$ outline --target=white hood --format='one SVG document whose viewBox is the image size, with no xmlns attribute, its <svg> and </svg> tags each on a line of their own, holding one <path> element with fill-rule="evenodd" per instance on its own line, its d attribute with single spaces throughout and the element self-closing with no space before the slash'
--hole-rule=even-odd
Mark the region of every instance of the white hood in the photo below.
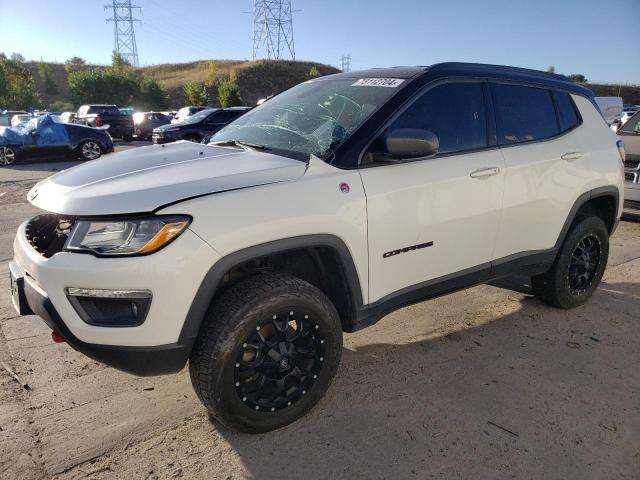
<svg viewBox="0 0 640 480">
<path fill-rule="evenodd" d="M 257 151 L 248 151 L 227 147 L 218 147 L 184 141 L 170 144 L 141 147 L 106 156 L 58 173 L 36 184 L 28 194 L 29 201 L 35 206 L 48 211 L 70 215 L 103 215 L 151 212 L 161 206 L 188 198 L 211 193 L 296 179 L 303 175 L 307 167 L 305 162 Z"/>
</svg>

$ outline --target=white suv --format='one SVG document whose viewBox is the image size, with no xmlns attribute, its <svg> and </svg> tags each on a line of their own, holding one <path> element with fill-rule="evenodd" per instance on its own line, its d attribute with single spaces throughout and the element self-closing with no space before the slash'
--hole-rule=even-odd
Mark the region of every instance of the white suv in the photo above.
<svg viewBox="0 0 640 480">
<path fill-rule="evenodd" d="M 208 145 L 188 142 L 144 147 L 108 156 L 54 175 L 33 187 L 28 200 L 45 211 L 20 226 L 14 244 L 15 257 L 10 264 L 14 305 L 21 314 L 37 313 L 53 330 L 52 336 L 99 361 L 140 376 L 180 371 L 188 361 L 194 388 L 212 415 L 227 426 L 249 432 L 269 431 L 293 421 L 310 409 L 326 391 L 340 363 L 343 331 L 352 332 L 372 324 L 395 309 L 515 272 L 531 276 L 534 290 L 544 302 L 567 309 L 584 303 L 597 287 L 607 263 L 609 242 L 622 210 L 622 144 L 604 122 L 589 91 L 558 75 L 508 67 L 448 63 L 427 67 L 380 69 L 339 74 L 311 80 L 273 97 L 215 134 Z"/>
</svg>

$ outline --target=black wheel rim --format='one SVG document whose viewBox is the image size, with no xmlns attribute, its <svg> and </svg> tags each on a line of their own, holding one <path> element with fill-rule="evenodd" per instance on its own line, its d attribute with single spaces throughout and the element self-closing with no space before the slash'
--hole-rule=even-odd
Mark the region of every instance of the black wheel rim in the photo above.
<svg viewBox="0 0 640 480">
<path fill-rule="evenodd" d="M 235 363 L 234 382 L 237 395 L 246 406 L 258 412 L 272 412 L 284 409 L 292 405 L 306 395 L 317 381 L 324 361 L 324 351 L 325 343 L 320 326 L 314 321 L 310 313 L 296 309 L 287 309 L 273 314 L 271 318 L 262 322 L 250 336 L 245 339 L 239 350 Z"/>
<path fill-rule="evenodd" d="M 589 234 L 581 239 L 572 253 L 568 273 L 568 281 L 570 292 L 575 295 L 582 294 L 591 287 L 595 279 L 602 256 L 601 244 L 599 238 L 594 234 Z"/>
</svg>

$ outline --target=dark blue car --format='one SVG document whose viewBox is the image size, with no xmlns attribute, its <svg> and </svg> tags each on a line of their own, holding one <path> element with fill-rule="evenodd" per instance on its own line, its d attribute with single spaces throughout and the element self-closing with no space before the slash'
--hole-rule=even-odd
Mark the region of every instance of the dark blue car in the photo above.
<svg viewBox="0 0 640 480">
<path fill-rule="evenodd" d="M 88 127 L 80 125 L 63 123 L 55 116 L 47 114 L 42 116 L 34 118 L 26 124 L 12 128 L 0 127 L 0 167 L 10 165 L 19 160 L 45 160 L 63 157 L 74 157 L 86 160 L 93 160 L 105 153 L 113 152 L 113 142 L 106 130 Z"/>
</svg>

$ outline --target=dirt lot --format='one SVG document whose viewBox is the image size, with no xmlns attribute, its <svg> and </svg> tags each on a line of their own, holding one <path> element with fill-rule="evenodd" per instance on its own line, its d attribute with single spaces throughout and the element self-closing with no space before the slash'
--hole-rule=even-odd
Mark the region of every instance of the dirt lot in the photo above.
<svg viewBox="0 0 640 480">
<path fill-rule="evenodd" d="M 614 236 L 610 264 L 601 287 L 587 306 L 566 312 L 547 307 L 528 294 L 527 286 L 516 279 L 481 286 L 397 311 L 370 329 L 346 336 L 342 366 L 329 394 L 309 416 L 278 432 L 254 436 L 235 434 L 211 424 L 191 388 L 187 372 L 156 378 L 136 378 L 91 361 L 64 345 L 52 343 L 49 330 L 37 317 L 16 317 L 10 305 L 7 262 L 12 256 L 11 243 L 17 224 L 35 213 L 24 197 L 32 183 L 70 164 L 27 165 L 0 171 L 0 357 L 25 383 L 24 387 L 0 367 L 0 477 L 4 479 L 77 478 L 191 478 L 224 479 L 315 478 L 578 479 L 640 479 L 640 223 L 623 222 Z"/>
</svg>

